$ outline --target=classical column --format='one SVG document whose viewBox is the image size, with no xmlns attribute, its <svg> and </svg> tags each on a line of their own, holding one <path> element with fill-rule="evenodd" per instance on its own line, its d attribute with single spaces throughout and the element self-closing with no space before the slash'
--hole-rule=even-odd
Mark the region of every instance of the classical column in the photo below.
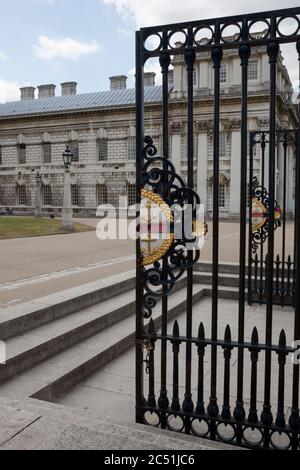
<svg viewBox="0 0 300 470">
<path fill-rule="evenodd" d="M 204 206 L 204 210 L 206 214 L 207 208 L 207 189 L 208 167 L 208 132 L 212 132 L 212 122 L 208 121 L 200 121 L 196 123 L 196 133 L 198 141 L 197 166 L 197 190 L 200 197 L 201 202 Z"/>
<path fill-rule="evenodd" d="M 42 217 L 41 202 L 41 191 L 42 179 L 40 173 L 38 172 L 35 177 L 36 185 L 36 189 L 35 208 L 35 217 L 40 218 Z"/>
<path fill-rule="evenodd" d="M 231 140 L 231 158 L 230 181 L 230 216 L 238 216 L 240 213 L 240 197 L 241 195 L 240 190 L 241 168 L 241 141 L 240 120 L 230 120 Z"/>
<path fill-rule="evenodd" d="M 172 122 L 170 127 L 171 139 L 172 139 L 171 144 L 171 150 L 172 154 L 171 159 L 176 171 L 180 176 L 181 172 L 181 143 L 183 128 L 183 124 L 179 122 Z"/>
</svg>

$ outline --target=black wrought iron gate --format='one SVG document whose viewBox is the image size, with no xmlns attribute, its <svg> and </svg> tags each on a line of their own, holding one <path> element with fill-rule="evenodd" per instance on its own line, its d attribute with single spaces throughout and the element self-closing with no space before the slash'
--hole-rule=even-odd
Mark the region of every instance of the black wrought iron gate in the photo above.
<svg viewBox="0 0 300 470">
<path fill-rule="evenodd" d="M 151 210 L 156 206 L 170 225 L 170 232 L 152 249 L 153 240 L 148 232 L 146 239 L 148 249 L 142 249 L 142 235 L 137 241 L 136 330 L 136 422 L 144 423 L 252 448 L 299 449 L 299 364 L 289 362 L 296 349 L 287 344 L 285 331 L 273 331 L 274 279 L 274 246 L 276 223 L 276 210 L 267 210 L 267 257 L 265 267 L 264 301 L 266 305 L 265 326 L 246 331 L 246 302 L 247 214 L 248 200 L 253 196 L 251 184 L 249 194 L 247 187 L 248 115 L 248 67 L 252 47 L 265 46 L 269 58 L 270 76 L 269 150 L 268 167 L 268 208 L 275 208 L 276 194 L 275 189 L 277 61 L 280 43 L 294 43 L 300 61 L 300 8 L 176 24 L 141 29 L 137 34 L 136 64 L 137 203 L 144 201 L 148 230 L 151 225 Z M 219 338 L 220 305 L 218 280 L 219 242 L 220 72 L 224 50 L 235 49 L 240 58 L 241 68 L 241 173 L 238 332 L 234 339 L 229 325 Z M 214 74 L 213 117 L 213 229 L 212 292 L 210 337 L 206 336 L 202 320 L 201 303 L 193 309 L 193 266 L 198 261 L 200 253 L 195 242 L 197 238 L 196 207 L 200 199 L 193 190 L 194 152 L 193 74 L 196 56 L 211 53 Z M 176 172 L 169 155 L 169 77 L 171 56 L 184 56 L 187 72 L 186 116 L 187 126 L 187 183 Z M 162 155 L 158 155 L 151 136 L 144 136 L 144 66 L 147 59 L 159 57 L 162 74 L 162 100 L 163 146 Z M 295 275 L 294 288 L 294 340 L 300 339 L 300 246 L 298 242 L 300 235 L 300 179 L 299 148 L 300 135 L 298 129 L 297 136 L 295 207 L 295 254 L 293 259 Z M 186 323 L 184 335 L 176 320 L 170 332 L 167 323 L 176 313 L 176 305 L 172 305 L 170 293 L 186 284 Z M 183 215 L 178 208 L 185 208 L 188 204 L 192 206 L 192 229 L 188 235 L 175 236 L 175 221 Z M 286 17 L 293 18 L 297 25 L 296 31 L 287 36 L 282 33 L 281 25 Z M 245 370 L 250 371 L 251 378 L 247 392 L 251 402 L 245 406 Z M 228 39 L 226 32 L 229 25 L 235 25 L 239 32 Z M 257 22 L 264 22 L 264 31 L 260 34 L 252 33 Z M 263 382 L 263 405 L 258 402 L 258 383 Z M 232 362 L 236 358 L 237 364 L 235 382 L 232 382 Z M 287 369 L 292 369 L 288 392 L 285 381 Z M 277 409 L 271 409 L 272 397 L 276 390 Z M 179 31 L 183 38 L 180 43 L 173 41 Z M 194 333 L 193 318 L 199 324 L 198 332 Z M 263 380 L 259 374 L 258 364 L 263 364 Z M 290 406 L 290 414 L 286 416 L 286 406 Z M 231 401 L 232 395 L 236 398 L 233 408 Z M 203 39 L 203 30 L 209 34 Z M 175 205 L 177 209 L 168 209 Z M 183 368 L 181 359 L 184 355 Z"/>
</svg>

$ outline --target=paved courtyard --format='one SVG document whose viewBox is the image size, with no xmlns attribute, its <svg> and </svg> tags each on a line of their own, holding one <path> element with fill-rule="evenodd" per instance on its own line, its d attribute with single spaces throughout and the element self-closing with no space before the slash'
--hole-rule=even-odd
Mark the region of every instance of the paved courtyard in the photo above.
<svg viewBox="0 0 300 470">
<path fill-rule="evenodd" d="M 131 240 L 113 240 L 101 241 L 97 239 L 95 231 L 91 232 L 31 238 L 0 240 L 1 263 L 0 268 L 0 308 L 2 308 L 44 296 L 112 275 L 119 272 L 125 272 L 135 267 L 135 243 Z M 239 222 L 220 222 L 220 261 L 229 262 L 238 262 L 239 256 Z M 201 255 L 201 260 L 210 261 L 212 256 L 212 224 L 209 222 L 209 229 Z M 292 252 L 293 244 L 292 225 L 287 225 L 287 252 Z M 81 222 L 96 227 L 98 219 L 76 219 Z M 277 242 L 277 250 L 280 246 L 280 231 L 278 231 Z"/>
</svg>

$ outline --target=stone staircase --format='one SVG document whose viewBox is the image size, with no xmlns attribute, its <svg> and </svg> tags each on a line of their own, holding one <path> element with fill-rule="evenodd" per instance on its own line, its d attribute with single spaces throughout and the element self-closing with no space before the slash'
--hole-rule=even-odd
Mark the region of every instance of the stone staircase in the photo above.
<svg viewBox="0 0 300 470">
<path fill-rule="evenodd" d="M 0 366 L 0 396 L 18 399 L 31 397 L 46 401 L 55 401 L 66 392 L 133 346 L 135 326 L 135 285 L 134 272 L 127 272 L 104 280 L 95 282 L 18 306 L 3 310 L 0 317 L 0 339 L 6 343 L 7 353 L 7 363 Z M 238 276 L 237 267 L 233 265 L 220 265 L 220 298 L 238 299 Z M 204 296 L 211 295 L 211 265 L 207 263 L 199 263 L 196 267 L 194 277 L 194 291 L 193 302 L 199 302 Z M 186 304 L 186 279 L 181 279 L 170 297 L 169 304 L 169 320 L 184 312 Z M 160 301 L 152 314 L 157 328 L 161 323 Z"/>
</svg>

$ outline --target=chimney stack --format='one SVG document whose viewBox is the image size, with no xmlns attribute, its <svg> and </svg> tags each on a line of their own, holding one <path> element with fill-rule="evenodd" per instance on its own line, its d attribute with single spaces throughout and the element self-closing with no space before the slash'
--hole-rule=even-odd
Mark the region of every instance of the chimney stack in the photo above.
<svg viewBox="0 0 300 470">
<path fill-rule="evenodd" d="M 65 83 L 61 83 L 61 92 L 62 96 L 73 96 L 77 94 L 77 82 L 63 82 Z"/>
<path fill-rule="evenodd" d="M 127 76 L 123 75 L 119 75 L 121 76 L 116 76 L 110 77 L 110 90 L 112 91 L 121 90 L 125 90 L 126 88 Z"/>
<path fill-rule="evenodd" d="M 155 80 L 156 74 L 153 72 L 145 72 L 144 75 L 144 86 L 146 87 L 155 86 Z"/>
<path fill-rule="evenodd" d="M 21 100 L 34 100 L 35 98 L 35 87 L 22 87 L 24 88 L 20 88 L 21 96 Z"/>
<path fill-rule="evenodd" d="M 37 87 L 38 89 L 39 95 L 39 99 L 46 98 L 55 97 L 55 92 L 56 86 L 53 84 L 48 84 L 46 85 L 41 85 Z"/>
</svg>

